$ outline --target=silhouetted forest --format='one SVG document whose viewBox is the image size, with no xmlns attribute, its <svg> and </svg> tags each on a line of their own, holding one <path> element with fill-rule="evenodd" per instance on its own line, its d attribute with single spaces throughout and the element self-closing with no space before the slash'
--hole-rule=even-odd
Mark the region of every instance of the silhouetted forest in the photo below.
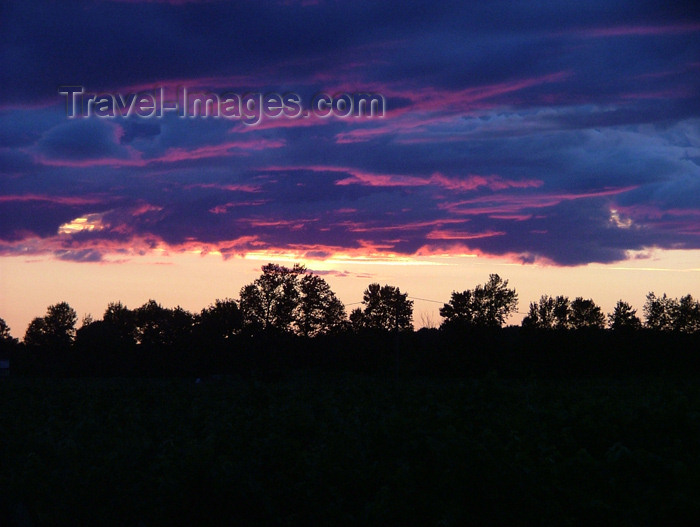
<svg viewBox="0 0 700 527">
<path fill-rule="evenodd" d="M 100 320 L 87 315 L 77 329 L 77 312 L 65 302 L 49 306 L 45 315 L 32 319 L 21 342 L 11 336 L 6 323 L 0 318 L 0 358 L 11 361 L 12 375 L 71 376 L 187 376 L 191 377 L 232 376 L 278 378 L 300 370 L 336 371 L 393 375 L 427 374 L 440 376 L 473 375 L 494 372 L 509 376 L 572 376 L 642 374 L 665 372 L 692 374 L 700 372 L 700 303 L 689 294 L 679 299 L 648 293 L 641 320 L 634 308 L 621 299 L 607 317 L 592 299 L 544 296 L 531 304 L 521 326 L 503 326 L 518 306 L 518 293 L 496 274 L 473 289 L 454 293 L 439 311 L 443 320 L 439 328 L 413 329 L 413 299 L 393 285 L 369 284 L 360 306 L 349 313 L 323 278 L 297 264 L 291 268 L 267 263 L 257 279 L 240 289 L 239 299 L 219 299 L 196 314 L 181 308 L 165 308 L 153 299 L 133 310 L 119 302 L 109 303 Z"/>
<path fill-rule="evenodd" d="M 268 264 L 257 279 L 242 288 L 237 299 L 219 299 L 197 313 L 163 307 L 153 299 L 133 310 L 119 302 L 109 303 L 99 320 L 86 315 L 78 327 L 77 312 L 63 301 L 30 322 L 22 342 L 12 338 L 5 322 L 0 322 L 0 360 L 11 365 L 11 379 L 0 384 L 0 514 L 1 525 L 468 525 L 675 525 L 699 514 L 700 461 L 690 445 L 697 439 L 700 361 L 699 305 L 690 295 L 677 299 L 648 294 L 641 319 L 630 305 L 621 300 L 607 317 L 591 299 L 544 296 L 531 304 L 522 325 L 503 327 L 517 307 L 517 292 L 497 275 L 469 290 L 454 292 L 440 310 L 441 326 L 413 331 L 413 298 L 391 285 L 369 284 L 360 305 L 348 313 L 326 282 L 298 265 L 291 268 Z"/>
</svg>

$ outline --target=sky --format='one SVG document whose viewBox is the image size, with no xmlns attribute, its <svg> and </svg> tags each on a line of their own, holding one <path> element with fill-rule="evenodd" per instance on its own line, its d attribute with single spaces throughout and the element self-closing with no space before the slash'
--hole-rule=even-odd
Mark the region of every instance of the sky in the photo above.
<svg viewBox="0 0 700 527">
<path fill-rule="evenodd" d="M 415 299 L 415 326 L 440 324 L 438 310 L 453 290 L 471 289 L 496 272 L 518 291 L 520 304 L 511 322 L 518 323 L 530 302 L 545 294 L 591 297 L 608 312 L 621 297 L 641 311 L 646 292 L 700 296 L 700 10 L 683 1 L 418 2 L 293 0 L 221 2 L 112 0 L 50 2 L 11 0 L 0 7 L 0 315 L 20 339 L 30 320 L 65 299 L 81 314 L 100 318 L 109 301 L 120 300 L 133 309 L 153 298 L 165 305 L 198 311 L 218 298 L 237 297 L 241 287 L 255 278 L 266 262 L 301 263 L 323 276 L 346 305 L 358 303 L 369 282 L 395 284 Z M 240 115 L 181 116 L 178 111 L 103 113 L 71 115 L 72 97 L 60 94 L 69 85 L 127 106 L 136 97 L 155 92 L 156 104 L 176 101 L 183 88 L 193 93 L 255 97 L 290 93 L 299 99 L 299 114 L 246 120 Z M 361 93 L 383 96 L 384 115 L 322 115 L 313 112 L 314 97 Z"/>
</svg>

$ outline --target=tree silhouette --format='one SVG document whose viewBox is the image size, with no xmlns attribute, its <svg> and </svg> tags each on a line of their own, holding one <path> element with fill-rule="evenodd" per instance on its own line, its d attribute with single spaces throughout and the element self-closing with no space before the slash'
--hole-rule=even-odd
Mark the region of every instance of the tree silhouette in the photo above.
<svg viewBox="0 0 700 527">
<path fill-rule="evenodd" d="M 57 304 L 49 306 L 47 310 L 47 314 L 43 317 L 37 317 L 31 321 L 25 334 L 24 343 L 30 346 L 58 350 L 65 350 L 69 349 L 73 342 L 75 337 L 75 325 L 77 321 L 77 313 L 65 302 L 61 302 Z"/>
<path fill-rule="evenodd" d="M 305 267 L 296 263 L 291 269 L 277 264 L 269 263 L 261 268 L 263 274 L 251 284 L 244 286 L 240 292 L 240 308 L 243 318 L 244 326 L 251 330 L 276 330 L 284 332 L 293 331 L 294 311 L 298 301 L 297 278 L 305 272 Z"/>
<path fill-rule="evenodd" d="M 119 301 L 109 303 L 103 316 L 103 321 L 106 327 L 106 331 L 113 335 L 120 345 L 129 346 L 133 346 L 136 341 L 137 328 L 136 313 L 128 308 Z"/>
<path fill-rule="evenodd" d="M 682 332 L 691 333 L 696 331 L 700 331 L 700 301 L 694 300 L 692 296 L 688 294 L 679 300 L 674 323 L 674 329 Z"/>
<path fill-rule="evenodd" d="M 571 304 L 568 297 L 559 295 L 554 300 L 554 318 L 555 322 L 554 327 L 556 329 L 569 329 L 572 327 L 571 318 Z"/>
<path fill-rule="evenodd" d="M 16 339 L 11 336 L 9 327 L 4 319 L 0 318 L 0 343 L 5 344 L 12 344 L 16 343 Z"/>
<path fill-rule="evenodd" d="M 65 302 L 49 306 L 45 320 L 48 334 L 52 342 L 57 346 L 63 348 L 69 347 L 75 336 L 77 317 L 76 311 Z"/>
<path fill-rule="evenodd" d="M 178 306 L 174 309 L 165 308 L 152 299 L 135 311 L 137 340 L 142 346 L 155 348 L 170 347 L 180 343 L 190 335 L 194 324 L 194 318 L 192 314 Z"/>
<path fill-rule="evenodd" d="M 636 310 L 632 309 L 631 305 L 621 300 L 618 300 L 613 312 L 608 315 L 608 319 L 609 327 L 614 330 L 637 330 L 641 328 L 641 321 L 636 315 Z"/>
<path fill-rule="evenodd" d="M 563 330 L 572 328 L 571 313 L 571 303 L 567 296 L 561 296 L 551 297 L 547 295 L 543 295 L 538 302 L 531 302 L 528 313 L 522 322 L 522 327 L 541 329 L 556 329 Z"/>
<path fill-rule="evenodd" d="M 10 352 L 17 348 L 18 344 L 18 340 L 12 337 L 10 333 L 10 329 L 4 319 L 0 318 L 0 358 L 6 358 L 5 354 Z"/>
<path fill-rule="evenodd" d="M 262 267 L 262 275 L 251 284 L 244 286 L 240 293 L 240 308 L 244 326 L 250 331 L 270 330 L 294 333 L 304 336 L 311 337 L 328 332 L 341 326 L 345 319 L 344 307 L 323 278 L 307 272 L 304 266 L 297 264 L 290 268 L 271 263 Z"/>
<path fill-rule="evenodd" d="M 312 337 L 329 332 L 342 326 L 345 319 L 345 311 L 343 303 L 338 299 L 324 279 L 316 275 L 306 274 L 301 279 L 298 284 L 299 291 L 298 302 L 295 312 L 295 317 L 299 335 L 307 337 Z"/>
<path fill-rule="evenodd" d="M 161 306 L 155 300 L 151 299 L 143 305 L 135 310 L 136 326 L 136 335 L 138 343 L 144 346 L 157 346 L 165 344 L 169 341 L 169 337 L 166 333 L 167 325 L 167 310 Z"/>
<path fill-rule="evenodd" d="M 596 305 L 592 299 L 585 299 L 578 297 L 571 302 L 570 321 L 572 329 L 589 329 L 593 328 L 602 329 L 605 327 L 605 317 L 600 307 Z"/>
<path fill-rule="evenodd" d="M 34 317 L 29 324 L 25 333 L 23 341 L 26 346 L 41 348 L 47 346 L 48 342 L 46 325 L 44 317 Z"/>
<path fill-rule="evenodd" d="M 538 302 L 531 302 L 529 305 L 529 309 L 528 313 L 524 318 L 521 325 L 528 328 L 547 329 L 554 328 L 556 319 L 555 316 L 555 300 L 547 295 L 543 295 Z"/>
<path fill-rule="evenodd" d="M 354 310 L 351 314 L 351 326 L 356 327 L 390 330 L 412 330 L 412 319 L 413 301 L 407 299 L 407 293 L 401 293 L 398 287 L 387 285 L 381 286 L 377 283 L 373 283 L 364 291 L 362 303 L 365 307 L 363 311 Z"/>
<path fill-rule="evenodd" d="M 120 302 L 110 302 L 104 312 L 102 320 L 96 320 L 84 325 L 76 331 L 75 347 L 82 352 L 88 352 L 94 355 L 123 352 L 134 348 L 136 341 L 137 328 L 135 311 L 129 309 Z"/>
<path fill-rule="evenodd" d="M 444 319 L 442 327 L 461 326 L 484 327 L 502 327 L 506 319 L 517 307 L 517 292 L 513 289 L 508 289 L 508 280 L 502 280 L 498 274 L 491 274 L 486 284 L 477 286 L 472 290 L 466 290 L 462 292 L 453 292 L 450 301 L 440 309 L 440 314 Z"/>
<path fill-rule="evenodd" d="M 674 329 L 674 322 L 677 315 L 678 305 L 677 301 L 669 297 L 664 293 L 662 297 L 657 297 L 652 291 L 646 295 L 646 301 L 643 309 L 645 317 L 645 325 L 650 329 L 662 331 L 670 331 Z"/>
<path fill-rule="evenodd" d="M 678 299 L 668 297 L 665 293 L 659 298 L 652 292 L 647 294 L 645 305 L 643 309 L 645 316 L 645 324 L 648 328 L 661 331 L 676 331 L 688 333 L 692 333 L 696 331 L 700 331 L 700 302 L 697 301 L 689 294 Z"/>
<path fill-rule="evenodd" d="M 235 300 L 227 299 L 222 300 L 216 299 L 214 304 L 202 310 L 199 317 L 198 323 L 200 332 L 205 338 L 213 340 L 227 340 L 240 333 L 243 325 L 243 318 L 240 310 Z"/>
<path fill-rule="evenodd" d="M 363 312 L 361 308 L 357 307 L 352 310 L 349 316 L 349 324 L 351 329 L 356 332 L 364 328 L 364 316 Z"/>
<path fill-rule="evenodd" d="M 169 315 L 168 321 L 169 323 L 169 332 L 172 336 L 171 344 L 179 345 L 186 341 L 191 336 L 195 323 L 195 316 L 190 312 L 180 306 L 177 306 L 173 309 L 168 309 Z"/>
</svg>

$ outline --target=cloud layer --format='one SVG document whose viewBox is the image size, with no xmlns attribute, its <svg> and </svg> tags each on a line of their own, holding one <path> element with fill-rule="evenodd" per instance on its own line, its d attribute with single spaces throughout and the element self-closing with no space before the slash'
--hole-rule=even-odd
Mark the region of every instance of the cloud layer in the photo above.
<svg viewBox="0 0 700 527">
<path fill-rule="evenodd" d="M 472 253 L 568 265 L 616 261 L 649 247 L 700 249 L 700 14 L 665 2 L 591 2 L 578 6 L 562 1 L 539 6 L 518 2 L 405 2 L 400 10 L 388 2 L 319 2 L 259 2 L 115 1 L 75 2 L 13 2 L 3 8 L 0 38 L 0 255 L 51 253 L 61 260 L 90 261 L 141 254 L 155 249 L 217 251 L 226 257 L 253 251 L 292 253 L 305 258 Z M 386 96 L 388 110 L 383 118 L 268 119 L 253 127 L 230 119 L 182 119 L 172 113 L 160 118 L 68 119 L 57 87 L 78 84 L 89 92 L 130 93 L 159 86 L 211 91 L 300 93 L 305 105 L 315 93 L 372 92 Z"/>
</svg>

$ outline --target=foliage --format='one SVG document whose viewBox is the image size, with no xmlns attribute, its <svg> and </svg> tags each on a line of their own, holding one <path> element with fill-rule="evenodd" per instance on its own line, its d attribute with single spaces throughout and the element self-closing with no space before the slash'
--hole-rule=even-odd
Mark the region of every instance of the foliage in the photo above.
<svg viewBox="0 0 700 527">
<path fill-rule="evenodd" d="M 674 329 L 683 332 L 692 333 L 700 330 L 700 301 L 694 300 L 692 296 L 689 294 L 680 298 L 674 323 Z"/>
<path fill-rule="evenodd" d="M 150 347 L 166 347 L 182 341 L 190 335 L 194 325 L 194 318 L 192 314 L 178 306 L 174 309 L 164 308 L 154 300 L 150 300 L 135 311 L 137 341 L 143 346 Z"/>
<path fill-rule="evenodd" d="M 700 302 L 693 299 L 693 297 L 689 294 L 680 299 L 670 298 L 664 293 L 662 297 L 658 297 L 651 291 L 647 296 L 643 310 L 645 315 L 645 326 L 651 329 L 663 331 L 677 331 L 691 333 L 700 330 Z"/>
<path fill-rule="evenodd" d="M 665 331 L 669 331 L 673 329 L 674 325 L 674 320 L 676 316 L 677 303 L 674 299 L 670 298 L 664 293 L 662 297 L 657 297 L 652 291 L 646 295 L 646 301 L 643 309 L 645 317 L 645 326 L 651 329 Z"/>
<path fill-rule="evenodd" d="M 0 344 L 16 344 L 17 340 L 11 336 L 10 328 L 4 319 L 0 318 Z"/>
<path fill-rule="evenodd" d="M 31 321 L 26 331 L 24 341 L 26 345 L 31 346 L 64 351 L 69 349 L 75 337 L 75 325 L 77 321 L 77 313 L 65 301 L 60 303 L 47 307 L 47 314 L 43 317 L 37 317 Z"/>
<path fill-rule="evenodd" d="M 313 337 L 341 328 L 345 318 L 345 309 L 343 304 L 335 295 L 325 280 L 317 275 L 305 274 L 298 282 L 299 297 L 298 304 L 295 310 L 295 320 L 298 334 L 305 337 Z"/>
<path fill-rule="evenodd" d="M 49 342 L 47 336 L 47 329 L 44 317 L 34 317 L 29 324 L 24 337 L 23 341 L 26 346 L 33 347 L 45 347 L 49 345 Z"/>
<path fill-rule="evenodd" d="M 228 298 L 223 300 L 216 299 L 214 304 L 202 310 L 199 316 L 198 323 L 199 334 L 203 338 L 215 340 L 225 340 L 232 339 L 235 335 L 239 334 L 243 326 L 243 317 L 236 301 Z"/>
<path fill-rule="evenodd" d="M 329 332 L 341 326 L 345 318 L 344 306 L 332 291 L 326 281 L 317 275 L 307 274 L 305 266 L 297 264 L 290 268 L 271 263 L 262 267 L 262 275 L 251 284 L 244 286 L 240 293 L 240 308 L 244 326 L 249 332 L 274 331 L 312 337 Z"/>
<path fill-rule="evenodd" d="M 592 299 L 585 299 L 578 297 L 571 302 L 569 321 L 570 325 L 573 329 L 603 329 L 605 326 L 605 317 L 600 307 L 596 305 Z"/>
<path fill-rule="evenodd" d="M 136 313 L 128 308 L 120 302 L 110 302 L 103 316 L 103 321 L 114 334 L 121 344 L 126 345 L 133 345 L 136 341 Z"/>
<path fill-rule="evenodd" d="M 571 302 L 567 296 L 551 297 L 547 295 L 543 295 L 538 302 L 530 302 L 529 311 L 521 325 L 526 328 L 567 330 L 572 329 L 601 329 L 605 327 L 605 316 L 600 307 L 591 299 L 585 299 L 578 297 Z"/>
<path fill-rule="evenodd" d="M 352 330 L 356 332 L 364 328 L 364 316 L 362 308 L 357 307 L 352 310 L 349 316 L 349 325 Z"/>
<path fill-rule="evenodd" d="M 77 314 L 65 301 L 48 307 L 45 317 L 35 317 L 26 329 L 23 346 L 10 336 L 6 323 L 0 319 L 0 342 L 3 355 L 39 374 L 80 371 L 97 375 L 138 370 L 157 375 L 188 372 L 196 365 L 207 368 L 233 369 L 233 349 L 237 350 L 237 357 L 270 348 L 287 350 L 288 357 L 275 357 L 275 368 L 297 367 L 312 360 L 307 339 L 340 336 L 338 341 L 330 342 L 334 352 L 347 337 L 363 337 L 365 341 L 356 341 L 356 347 L 367 351 L 369 339 L 378 342 L 379 333 L 368 334 L 362 330 L 403 331 L 411 333 L 414 302 L 396 286 L 370 284 L 363 294 L 363 306 L 353 309 L 346 320 L 344 307 L 323 278 L 307 272 L 304 266 L 297 264 L 290 268 L 270 263 L 262 267 L 262 273 L 254 282 L 242 287 L 240 300 L 219 299 L 195 316 L 179 306 L 170 310 L 151 300 L 133 311 L 118 301 L 109 303 L 101 321 L 87 315 L 76 332 Z M 444 319 L 439 332 L 423 331 L 420 339 L 427 342 L 441 332 L 464 349 L 464 335 L 459 329 L 469 329 L 469 349 L 474 352 L 494 345 L 479 340 L 478 334 L 497 333 L 489 330 L 501 328 L 517 305 L 517 293 L 496 274 L 491 274 L 487 283 L 462 292 L 453 292 L 450 301 L 439 310 Z M 677 299 L 648 293 L 644 307 L 645 323 L 642 327 L 633 307 L 620 299 L 607 319 L 611 330 L 623 330 L 626 337 L 651 330 L 675 334 L 664 338 L 674 347 L 684 334 L 700 334 L 700 303 L 689 294 Z M 542 296 L 537 302 L 531 302 L 521 328 L 569 330 L 576 329 L 604 329 L 606 317 L 592 299 Z M 548 338 L 567 331 L 514 333 L 510 326 L 504 339 L 509 350 L 529 347 L 529 339 Z M 425 368 L 452 360 L 445 356 L 431 355 L 430 361 L 420 354 L 412 357 Z M 327 364 L 349 364 L 348 356 L 327 355 L 312 359 Z M 130 353 L 138 348 L 158 352 L 140 355 L 138 368 L 119 365 L 132 360 Z M 386 362 L 379 352 L 377 360 L 363 356 L 364 364 L 351 366 L 360 369 L 371 363 L 385 367 Z M 249 359 L 237 361 L 238 371 L 249 371 L 260 366 Z M 62 353 L 51 359 L 44 351 L 76 351 L 74 356 Z M 586 337 L 589 344 L 599 338 L 590 332 Z M 20 358 L 16 352 L 25 349 L 31 352 Z M 399 338 L 387 346 L 396 349 Z M 567 339 L 560 348 L 571 345 Z M 472 331 L 484 327 L 490 331 Z"/>
<path fill-rule="evenodd" d="M 613 312 L 608 315 L 608 319 L 609 327 L 614 330 L 637 330 L 641 328 L 641 321 L 636 315 L 636 311 L 626 302 L 619 300 L 616 305 Z"/>
<path fill-rule="evenodd" d="M 362 303 L 365 310 L 354 310 L 351 314 L 351 325 L 356 328 L 377 329 L 392 331 L 412 331 L 412 321 L 413 301 L 408 300 L 408 293 L 402 293 L 398 287 L 387 285 L 381 286 L 377 283 L 373 283 L 364 291 Z"/>
<path fill-rule="evenodd" d="M 292 331 L 294 319 L 293 314 L 298 298 L 296 283 L 299 275 L 305 274 L 305 267 L 296 263 L 290 270 L 290 268 L 271 263 L 262 267 L 262 275 L 251 284 L 244 286 L 240 292 L 240 307 L 245 327 L 255 330 L 265 330 Z"/>
<path fill-rule="evenodd" d="M 508 317 L 517 307 L 517 292 L 513 289 L 508 289 L 508 280 L 502 280 L 498 274 L 490 274 L 487 283 L 483 285 L 478 285 L 472 290 L 466 290 L 462 292 L 453 292 L 450 301 L 440 309 L 440 315 L 444 318 L 443 327 L 457 326 L 478 327 L 488 327 L 493 328 L 502 327 Z"/>
<path fill-rule="evenodd" d="M 570 320 L 571 307 L 568 297 L 562 296 L 551 297 L 547 295 L 543 295 L 538 302 L 531 302 L 529 306 L 529 312 L 523 320 L 522 325 L 524 327 L 540 329 L 570 329 L 571 325 Z"/>
</svg>

